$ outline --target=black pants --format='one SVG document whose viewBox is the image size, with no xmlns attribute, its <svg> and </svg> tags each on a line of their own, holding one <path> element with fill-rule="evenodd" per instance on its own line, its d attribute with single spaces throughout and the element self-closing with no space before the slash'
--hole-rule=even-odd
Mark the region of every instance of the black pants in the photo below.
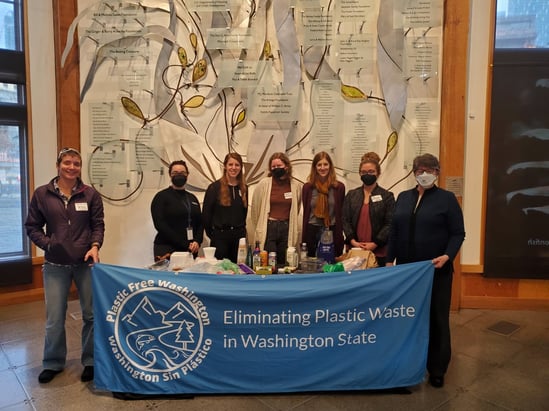
<svg viewBox="0 0 549 411">
<path fill-rule="evenodd" d="M 453 269 L 452 264 L 447 264 L 440 269 L 435 269 L 431 298 L 429 344 L 428 348 L 427 369 L 430 375 L 440 377 L 446 373 L 451 357 L 451 343 L 449 317 L 450 309 Z"/>
<path fill-rule="evenodd" d="M 234 228 L 214 228 L 212 232 L 211 241 L 212 246 L 216 247 L 215 257 L 219 260 L 226 258 L 236 263 L 237 259 L 238 247 L 240 238 L 246 238 L 246 227 L 236 227 Z"/>
</svg>

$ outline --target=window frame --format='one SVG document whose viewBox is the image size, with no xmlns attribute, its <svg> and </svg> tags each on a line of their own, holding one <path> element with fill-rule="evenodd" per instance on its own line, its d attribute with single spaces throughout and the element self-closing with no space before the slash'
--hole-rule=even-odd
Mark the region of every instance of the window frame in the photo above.
<svg viewBox="0 0 549 411">
<path fill-rule="evenodd" d="M 29 200 L 29 112 L 27 104 L 27 75 L 25 43 L 25 27 L 26 23 L 24 9 L 25 3 L 21 0 L 10 1 L 0 0 L 0 3 L 6 3 L 13 4 L 14 12 L 14 30 L 15 50 L 0 48 L 0 83 L 17 85 L 17 102 L 0 102 L 0 125 L 19 127 L 19 138 L 20 196 L 20 211 L 22 243 L 21 251 L 6 253 L 0 253 L 0 286 L 7 286 L 32 283 L 32 261 L 30 241 L 26 235 L 24 224 L 28 208 Z"/>
</svg>

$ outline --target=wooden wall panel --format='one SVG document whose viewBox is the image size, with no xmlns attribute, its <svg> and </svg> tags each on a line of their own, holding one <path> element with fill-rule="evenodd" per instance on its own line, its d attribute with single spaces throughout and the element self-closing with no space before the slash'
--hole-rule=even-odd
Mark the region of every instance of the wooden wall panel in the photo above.
<svg viewBox="0 0 549 411">
<path fill-rule="evenodd" d="M 67 147 L 72 147 L 80 149 L 80 103 L 79 94 L 79 61 L 78 40 L 75 39 L 73 47 L 68 55 L 64 67 L 61 67 L 61 63 L 60 58 L 66 43 L 69 26 L 77 15 L 78 9 L 77 4 L 77 0 L 52 0 L 54 16 L 55 71 L 56 75 L 57 93 L 57 118 L 58 140 L 58 148 Z"/>
<path fill-rule="evenodd" d="M 469 0 L 446 0 L 444 12 L 442 80 L 441 101 L 440 154 L 441 171 L 439 183 L 443 189 L 446 185 L 445 181 L 447 177 L 464 177 L 464 164 L 466 93 L 468 37 L 469 29 Z M 451 309 L 456 310 L 461 306 L 461 279 L 460 254 L 456 258 L 452 295 Z M 458 197 L 460 204 L 462 199 Z"/>
</svg>

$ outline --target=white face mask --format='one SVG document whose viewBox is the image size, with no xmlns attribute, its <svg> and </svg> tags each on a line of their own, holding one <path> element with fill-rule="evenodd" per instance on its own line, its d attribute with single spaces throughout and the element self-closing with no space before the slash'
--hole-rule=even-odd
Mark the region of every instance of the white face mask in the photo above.
<svg viewBox="0 0 549 411">
<path fill-rule="evenodd" d="M 434 174 L 430 174 L 426 172 L 423 172 L 423 173 L 417 176 L 416 175 L 416 180 L 419 185 L 424 188 L 429 188 L 433 185 L 437 178 L 438 177 Z"/>
</svg>

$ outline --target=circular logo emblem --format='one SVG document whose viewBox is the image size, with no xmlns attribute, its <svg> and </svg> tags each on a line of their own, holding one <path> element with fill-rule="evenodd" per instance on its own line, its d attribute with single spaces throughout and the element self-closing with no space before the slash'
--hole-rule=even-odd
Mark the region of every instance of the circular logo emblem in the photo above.
<svg viewBox="0 0 549 411">
<path fill-rule="evenodd" d="M 203 338 L 203 324 L 200 313 L 192 302 L 182 294 L 160 287 L 149 287 L 145 290 L 137 291 L 129 296 L 122 302 L 114 326 L 114 333 L 121 352 L 133 367 L 149 372 L 169 372 L 179 369 L 192 359 L 201 346 Z"/>
</svg>

